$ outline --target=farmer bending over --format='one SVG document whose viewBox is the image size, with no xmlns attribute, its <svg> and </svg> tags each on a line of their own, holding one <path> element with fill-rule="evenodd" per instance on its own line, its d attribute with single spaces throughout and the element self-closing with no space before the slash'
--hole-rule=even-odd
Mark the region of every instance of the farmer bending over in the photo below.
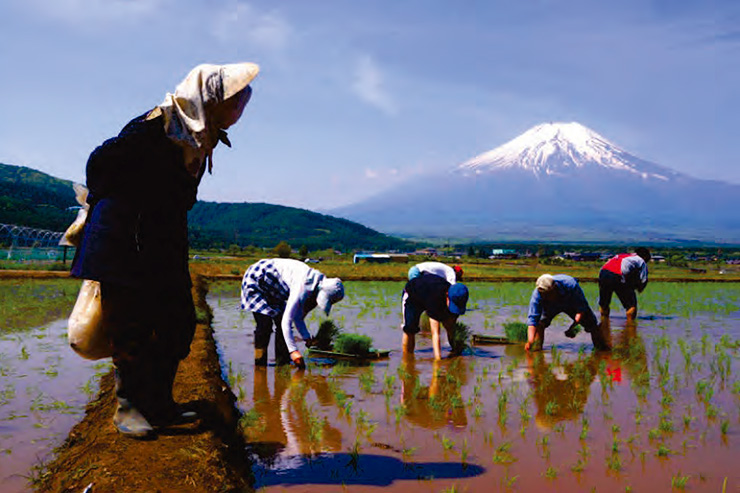
<svg viewBox="0 0 740 493">
<path fill-rule="evenodd" d="M 429 317 L 434 355 L 436 360 L 441 359 L 440 336 L 440 322 L 444 325 L 447 333 L 448 341 L 453 349 L 453 355 L 461 350 L 455 342 L 455 323 L 460 315 L 465 313 L 468 296 L 468 288 L 462 283 L 451 284 L 443 278 L 435 275 L 422 275 L 407 282 L 403 294 L 402 308 L 404 321 L 402 326 L 403 332 L 402 344 L 404 353 L 413 353 L 415 346 L 415 335 L 420 331 L 419 324 L 422 313 L 426 312 Z"/>
<path fill-rule="evenodd" d="M 553 275 L 544 274 L 537 279 L 535 288 L 530 299 L 527 324 L 528 324 L 528 340 L 525 346 L 525 350 L 540 350 L 544 342 L 544 330 L 548 327 L 555 316 L 563 312 L 570 316 L 576 324 L 582 325 L 586 332 L 590 333 L 595 348 L 601 350 L 607 350 L 609 347 L 601 332 L 594 314 L 590 308 L 583 292 L 576 279 L 570 276 L 562 274 Z"/>
<path fill-rule="evenodd" d="M 273 323 L 276 329 L 275 346 L 276 365 L 289 364 L 291 360 L 300 368 L 305 368 L 305 362 L 294 341 L 292 327 L 296 328 L 309 348 L 313 340 L 307 329 L 304 318 L 317 305 L 328 315 L 332 305 L 344 298 L 344 289 L 341 280 L 337 278 L 327 278 L 319 271 L 309 267 L 305 263 L 292 259 L 275 258 L 261 260 L 250 266 L 242 277 L 241 308 L 252 312 L 256 323 L 254 336 L 255 344 L 255 366 L 267 366 L 267 350 L 271 336 Z"/>
<path fill-rule="evenodd" d="M 455 284 L 457 282 L 462 282 L 463 270 L 460 266 L 456 265 L 452 267 L 440 262 L 432 261 L 418 263 L 410 268 L 408 274 L 408 279 L 411 280 L 423 274 L 429 274 L 436 275 L 445 279 L 451 284 Z"/>
<path fill-rule="evenodd" d="M 635 291 L 642 292 L 648 283 L 648 270 L 647 263 L 652 258 L 648 248 L 638 247 L 633 254 L 618 254 L 605 263 L 599 274 L 599 304 L 602 323 L 609 318 L 612 294 L 616 293 L 626 312 L 627 319 L 630 323 L 636 319 L 637 309 L 637 297 Z"/>
</svg>

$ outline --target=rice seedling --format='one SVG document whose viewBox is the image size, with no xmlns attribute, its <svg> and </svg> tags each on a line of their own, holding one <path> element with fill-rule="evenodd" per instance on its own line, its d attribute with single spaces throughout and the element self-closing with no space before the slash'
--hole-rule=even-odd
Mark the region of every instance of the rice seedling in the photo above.
<svg viewBox="0 0 740 493">
<path fill-rule="evenodd" d="M 607 465 L 608 469 L 614 472 L 620 472 L 623 468 L 622 460 L 618 454 L 613 454 L 607 458 Z"/>
<path fill-rule="evenodd" d="M 656 451 L 656 456 L 661 457 L 663 458 L 668 457 L 673 454 L 672 450 L 661 443 Z"/>
<path fill-rule="evenodd" d="M 508 340 L 518 342 L 527 342 L 527 327 L 526 323 L 514 321 L 512 321 L 503 324 L 505 334 Z"/>
<path fill-rule="evenodd" d="M 504 442 L 497 448 L 494 454 L 493 459 L 494 464 L 510 464 L 516 461 L 514 457 L 510 452 L 511 446 L 511 442 Z"/>
<path fill-rule="evenodd" d="M 334 350 L 339 353 L 350 354 L 360 356 L 365 356 L 369 354 L 373 343 L 372 337 L 360 334 L 341 333 L 334 339 Z"/>
<path fill-rule="evenodd" d="M 333 320 L 324 320 L 319 326 L 319 328 L 314 338 L 314 347 L 320 350 L 327 351 L 332 351 L 336 337 L 341 333 L 341 329 L 337 326 Z"/>
<path fill-rule="evenodd" d="M 545 414 L 549 416 L 552 416 L 556 414 L 558 410 L 559 406 L 556 401 L 552 400 L 546 403 L 545 408 Z"/>
<path fill-rule="evenodd" d="M 723 420 L 720 425 L 720 429 L 723 436 L 726 436 L 729 430 L 729 420 Z"/>
<path fill-rule="evenodd" d="M 550 479 L 548 480 L 553 480 L 557 478 L 559 472 L 558 469 L 552 466 L 548 466 L 544 474 L 545 478 Z"/>
<path fill-rule="evenodd" d="M 691 476 L 682 476 L 679 470 L 679 472 L 671 478 L 671 487 L 674 489 L 684 490 Z"/>
</svg>

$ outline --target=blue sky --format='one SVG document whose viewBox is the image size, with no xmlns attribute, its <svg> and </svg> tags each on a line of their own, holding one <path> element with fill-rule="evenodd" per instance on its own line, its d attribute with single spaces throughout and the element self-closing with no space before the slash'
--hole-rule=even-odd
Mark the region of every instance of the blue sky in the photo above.
<svg viewBox="0 0 740 493">
<path fill-rule="evenodd" d="M 254 95 L 241 121 L 229 132 L 234 148 L 218 147 L 214 154 L 214 175 L 203 178 L 199 199 L 227 202 L 266 202 L 322 210 L 351 203 L 422 173 L 448 168 L 506 142 L 535 125 L 549 121 L 578 121 L 637 156 L 691 175 L 740 183 L 737 135 L 740 124 L 740 7 L 739 1 L 625 0 L 620 2 L 551 0 L 471 1 L 461 2 L 426 0 L 361 2 L 342 0 L 247 1 L 232 0 L 4 0 L 0 6 L 0 90 L 2 105 L 0 128 L 0 162 L 32 167 L 61 178 L 83 182 L 86 157 L 99 142 L 117 133 L 127 121 L 160 103 L 195 64 L 255 61 L 263 70 L 253 84 Z"/>
</svg>

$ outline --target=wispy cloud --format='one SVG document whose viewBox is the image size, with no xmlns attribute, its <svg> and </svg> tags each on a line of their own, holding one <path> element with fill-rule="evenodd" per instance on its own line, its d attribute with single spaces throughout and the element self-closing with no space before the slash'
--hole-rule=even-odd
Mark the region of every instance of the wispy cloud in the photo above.
<svg viewBox="0 0 740 493">
<path fill-rule="evenodd" d="M 213 34 L 219 39 L 224 42 L 245 41 L 273 51 L 282 51 L 288 46 L 293 30 L 288 21 L 277 12 L 263 12 L 248 3 L 236 0 L 228 2 L 223 6 L 215 17 L 212 27 Z"/>
<path fill-rule="evenodd" d="M 379 109 L 389 115 L 395 115 L 399 112 L 396 104 L 384 85 L 384 76 L 380 68 L 372 57 L 365 55 L 359 58 L 355 67 L 354 78 L 352 89 L 354 93 L 367 103 Z"/>
</svg>

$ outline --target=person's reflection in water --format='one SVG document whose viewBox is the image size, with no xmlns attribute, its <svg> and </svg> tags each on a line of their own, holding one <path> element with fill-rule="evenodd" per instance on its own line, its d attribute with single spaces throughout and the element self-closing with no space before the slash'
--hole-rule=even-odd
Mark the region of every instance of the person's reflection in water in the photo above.
<svg viewBox="0 0 740 493">
<path fill-rule="evenodd" d="M 269 468 L 274 467 L 280 456 L 288 458 L 301 455 L 309 455 L 321 452 L 336 451 L 341 450 L 341 433 L 335 428 L 331 426 L 327 418 L 322 412 L 322 408 L 334 404 L 334 399 L 325 377 L 307 374 L 303 372 L 292 373 L 282 368 L 277 368 L 274 372 L 274 392 L 270 395 L 268 376 L 270 369 L 256 367 L 254 377 L 254 409 L 259 420 L 248 432 L 249 446 L 261 461 Z M 318 404 L 306 404 L 309 390 L 314 390 Z"/>
<path fill-rule="evenodd" d="M 289 385 L 291 376 L 290 372 L 278 370 L 274 371 L 274 392 L 271 396 L 268 384 L 268 369 L 264 367 L 255 367 L 253 393 L 255 413 L 260 421 L 247 429 L 248 439 L 256 439 L 256 441 L 250 441 L 250 447 L 260 460 L 270 466 L 285 447 L 287 440 L 286 434 L 283 428 L 280 411 L 280 404 Z"/>
<path fill-rule="evenodd" d="M 536 407 L 535 422 L 540 429 L 549 430 L 558 422 L 577 419 L 583 412 L 590 393 L 590 387 L 597 375 L 600 361 L 605 357 L 597 353 L 579 356 L 577 360 L 556 365 L 548 363 L 545 359 L 545 354 L 541 353 L 528 353 L 526 357 L 527 365 L 530 372 L 530 382 L 532 389 L 532 394 Z"/>
<path fill-rule="evenodd" d="M 446 426 L 464 427 L 468 424 L 464 404 L 461 394 L 461 388 L 467 381 L 467 366 L 462 359 L 440 360 L 433 360 L 432 365 L 432 372 L 430 384 L 426 386 L 422 384 L 419 370 L 417 369 L 415 359 L 410 355 L 405 357 L 402 364 L 401 379 L 402 390 L 401 395 L 401 403 L 406 411 L 406 419 L 413 424 L 428 429 L 437 429 Z"/>
<path fill-rule="evenodd" d="M 313 375 L 303 372 L 296 372 L 292 377 L 289 392 L 283 395 L 280 405 L 281 420 L 288 439 L 285 453 L 289 455 L 310 455 L 325 452 L 332 452 L 341 450 L 341 432 L 331 425 L 322 408 L 336 403 L 325 376 Z M 308 398 L 310 389 L 314 391 L 318 403 L 310 403 Z"/>
<path fill-rule="evenodd" d="M 630 382 L 632 388 L 641 400 L 645 400 L 650 387 L 650 376 L 648 360 L 644 340 L 641 335 L 637 332 L 637 324 L 636 320 L 626 320 L 624 329 L 617 336 L 613 352 L 613 356 L 620 364 L 620 369 L 624 368 L 626 375 Z M 607 319 L 605 323 L 611 323 Z"/>
</svg>

